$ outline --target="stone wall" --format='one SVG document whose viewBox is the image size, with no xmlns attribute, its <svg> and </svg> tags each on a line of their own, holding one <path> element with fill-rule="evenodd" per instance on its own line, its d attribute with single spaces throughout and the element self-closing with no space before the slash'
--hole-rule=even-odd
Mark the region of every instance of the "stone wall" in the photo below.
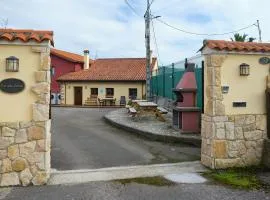
<svg viewBox="0 0 270 200">
<path fill-rule="evenodd" d="M 210 117 L 212 116 L 202 115 L 202 149 L 201 160 L 203 164 L 211 168 L 220 169 L 220 168 L 239 167 L 256 165 L 260 164 L 262 159 L 262 155 L 264 139 L 267 138 L 266 127 L 266 115 L 240 115 L 222 116 L 218 116 Z"/>
<path fill-rule="evenodd" d="M 50 121 L 42 122 L 36 122 L 31 122 L 2 123 L 0 123 L 0 131 L 1 135 L 0 144 L 0 186 L 18 185 L 22 184 L 24 186 L 31 184 L 37 185 L 41 185 L 46 183 L 49 177 L 50 169 Z"/>
<path fill-rule="evenodd" d="M 50 49 L 49 45 L 43 46 L 32 46 L 32 53 L 39 53 L 41 62 L 37 63 L 36 70 L 33 75 L 36 81 L 36 85 L 30 86 L 32 93 L 36 95 L 36 102 L 31 105 L 21 105 L 24 106 L 32 106 L 32 121 L 8 122 L 0 122 L 0 186 L 21 185 L 26 186 L 30 184 L 41 185 L 46 183 L 50 175 L 50 149 L 51 137 L 50 128 L 51 128 L 49 116 L 50 90 Z"/>
</svg>

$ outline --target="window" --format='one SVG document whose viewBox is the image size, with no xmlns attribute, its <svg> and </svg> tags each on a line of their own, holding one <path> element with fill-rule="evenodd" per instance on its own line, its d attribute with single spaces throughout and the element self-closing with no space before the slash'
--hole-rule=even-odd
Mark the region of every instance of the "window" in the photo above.
<svg viewBox="0 0 270 200">
<path fill-rule="evenodd" d="M 132 99 L 136 99 L 137 97 L 137 88 L 129 88 L 129 98 Z"/>
<path fill-rule="evenodd" d="M 6 58 L 6 72 L 18 72 L 19 70 L 19 59 L 14 56 L 9 56 L 11 57 Z"/>
<path fill-rule="evenodd" d="M 114 96 L 114 88 L 106 88 L 106 96 Z"/>
<path fill-rule="evenodd" d="M 91 96 L 98 96 L 98 88 L 91 88 Z"/>
</svg>

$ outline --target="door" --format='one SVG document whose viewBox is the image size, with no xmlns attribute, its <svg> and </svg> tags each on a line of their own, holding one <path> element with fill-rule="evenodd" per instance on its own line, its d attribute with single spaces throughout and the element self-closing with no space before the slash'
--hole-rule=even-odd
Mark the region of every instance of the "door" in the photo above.
<svg viewBox="0 0 270 200">
<path fill-rule="evenodd" d="M 74 104 L 77 105 L 82 105 L 82 87 L 74 87 Z"/>
</svg>

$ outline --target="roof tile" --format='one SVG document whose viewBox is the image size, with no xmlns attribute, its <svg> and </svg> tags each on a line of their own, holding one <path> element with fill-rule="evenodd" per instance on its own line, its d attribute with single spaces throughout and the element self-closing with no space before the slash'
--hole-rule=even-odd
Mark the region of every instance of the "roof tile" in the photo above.
<svg viewBox="0 0 270 200">
<path fill-rule="evenodd" d="M 39 43 L 45 40 L 49 40 L 50 41 L 52 45 L 54 45 L 53 36 L 53 32 L 51 31 L 32 30 L 22 29 L 1 29 L 0 27 L 0 40 L 4 40 L 11 41 L 18 39 L 22 41 L 23 42 L 29 42 L 30 40 L 34 40 Z"/>
<path fill-rule="evenodd" d="M 84 70 L 76 72 L 69 73 L 62 76 L 58 78 L 58 81 L 146 81 L 146 58 L 113 58 L 111 59 L 98 59 L 94 61 L 94 62 L 88 70 Z M 155 63 L 158 61 L 154 57 L 151 68 L 153 68 Z"/>
<path fill-rule="evenodd" d="M 67 60 L 73 62 L 84 63 L 84 56 L 77 54 L 61 50 L 53 48 L 51 50 L 51 54 Z M 90 63 L 93 63 L 93 60 L 90 59 Z"/>
<path fill-rule="evenodd" d="M 204 43 L 203 48 L 202 46 L 201 50 L 205 47 L 207 47 L 211 49 L 220 50 L 231 51 L 235 51 L 254 52 L 270 52 L 270 43 L 266 43 L 248 42 L 236 42 L 232 41 L 216 40 L 205 40 Z"/>
</svg>

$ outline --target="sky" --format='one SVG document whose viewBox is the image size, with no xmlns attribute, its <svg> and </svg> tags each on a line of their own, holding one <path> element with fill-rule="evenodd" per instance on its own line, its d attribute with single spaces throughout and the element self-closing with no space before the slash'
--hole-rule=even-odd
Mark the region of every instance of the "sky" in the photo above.
<svg viewBox="0 0 270 200">
<path fill-rule="evenodd" d="M 55 48 L 72 52 L 82 54 L 83 49 L 89 49 L 91 58 L 122 57 L 145 57 L 145 35 L 144 31 L 145 27 L 143 15 L 146 9 L 146 0 L 128 0 L 129 4 L 133 7 L 136 13 L 127 6 L 125 0 L 0 0 L 0 19 L 8 19 L 8 28 L 54 30 Z M 262 30 L 262 40 L 265 42 L 270 42 L 270 28 L 269 24 L 270 14 L 269 10 L 270 4 L 270 0 L 154 0 L 151 6 L 151 12 L 153 16 L 161 16 L 160 19 L 174 26 L 188 31 L 200 33 L 222 33 L 242 28 L 254 23 L 259 19 Z M 165 25 L 154 19 L 151 25 L 151 49 L 153 49 L 154 56 L 158 56 L 159 64 L 165 65 L 196 55 L 198 50 L 202 45 L 204 39 L 220 39 L 229 40 L 234 35 L 214 36 L 200 36 L 187 34 L 173 29 Z M 256 25 L 239 33 L 245 33 L 252 37 L 258 38 L 258 31 Z M 154 25 L 157 45 L 155 43 L 152 25 Z"/>
</svg>

